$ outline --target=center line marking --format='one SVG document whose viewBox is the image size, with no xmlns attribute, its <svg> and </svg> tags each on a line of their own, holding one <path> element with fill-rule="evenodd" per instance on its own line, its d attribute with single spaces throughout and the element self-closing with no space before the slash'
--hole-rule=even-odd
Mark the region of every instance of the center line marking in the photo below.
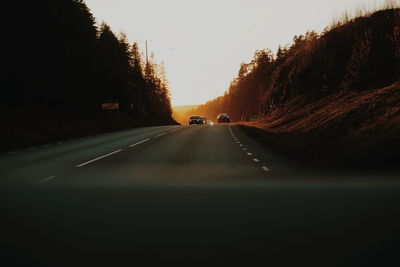
<svg viewBox="0 0 400 267">
<path fill-rule="evenodd" d="M 262 169 L 265 171 L 270 171 L 270 169 L 268 167 L 264 166 L 262 166 Z"/>
<path fill-rule="evenodd" d="M 167 134 L 167 132 L 163 132 L 165 133 L 162 133 L 158 135 L 155 136 L 155 138 L 157 138 L 162 136 L 166 134 Z"/>
<path fill-rule="evenodd" d="M 254 163 L 255 162 L 259 162 L 259 159 L 255 158 L 253 158 Z"/>
<path fill-rule="evenodd" d="M 75 167 L 79 167 L 77 168 L 84 166 L 93 162 L 104 158 L 117 153 L 122 151 L 124 150 L 120 149 L 115 151 L 104 155 L 91 160 L 81 164 L 80 164 Z"/>
<path fill-rule="evenodd" d="M 168 131 L 171 133 L 175 132 L 179 130 L 184 129 L 183 127 L 175 129 Z"/>
<path fill-rule="evenodd" d="M 131 145 L 128 147 L 133 147 L 148 141 L 152 139 L 151 138 L 147 138 L 147 139 L 141 141 Z"/>
<path fill-rule="evenodd" d="M 231 127 L 231 125 L 229 125 L 229 130 L 232 137 L 235 137 L 235 135 L 232 130 Z"/>
<path fill-rule="evenodd" d="M 56 178 L 56 176 L 50 176 L 46 178 L 45 178 L 40 181 L 40 183 L 43 183 L 52 179 Z"/>
</svg>

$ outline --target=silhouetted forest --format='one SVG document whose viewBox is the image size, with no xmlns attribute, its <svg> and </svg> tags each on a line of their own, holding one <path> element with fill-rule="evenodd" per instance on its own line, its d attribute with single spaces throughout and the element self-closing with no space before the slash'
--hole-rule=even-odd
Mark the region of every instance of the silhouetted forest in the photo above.
<svg viewBox="0 0 400 267">
<path fill-rule="evenodd" d="M 253 60 L 249 63 L 242 63 L 237 76 L 231 83 L 229 88 L 224 95 L 208 102 L 191 111 L 186 115 L 194 114 L 205 115 L 211 119 L 215 119 L 218 113 L 223 112 L 230 113 L 232 121 L 248 121 L 263 118 L 274 118 L 275 124 L 269 126 L 273 128 L 278 128 L 282 125 L 298 120 L 295 116 L 288 118 L 284 118 L 290 113 L 295 114 L 296 110 L 304 109 L 308 104 L 332 97 L 338 93 L 360 93 L 389 86 L 399 80 L 400 74 L 400 8 L 388 8 L 369 15 L 352 19 L 347 18 L 333 25 L 320 34 L 312 31 L 300 36 L 294 36 L 292 44 L 285 47 L 280 47 L 275 55 L 268 49 L 256 51 Z M 289 112 L 288 107 L 296 107 Z M 302 114 L 297 117 L 305 116 Z"/>
<path fill-rule="evenodd" d="M 15 144 L 23 145 L 38 142 L 46 142 L 50 140 L 105 131 L 122 129 L 142 125 L 175 123 L 171 116 L 171 108 L 167 83 L 163 67 L 151 62 L 147 64 L 142 59 L 137 43 L 129 44 L 127 38 L 122 34 L 116 35 L 107 24 L 96 25 L 94 17 L 83 0 L 40 0 L 38 1 L 6 1 L 6 48 L 5 52 L 7 60 L 4 62 L 6 83 L 3 88 L 1 111 L 5 118 L 2 134 L 3 140 L 8 140 L 5 146 Z M 119 110 L 102 110 L 102 103 L 119 103 Z"/>
</svg>

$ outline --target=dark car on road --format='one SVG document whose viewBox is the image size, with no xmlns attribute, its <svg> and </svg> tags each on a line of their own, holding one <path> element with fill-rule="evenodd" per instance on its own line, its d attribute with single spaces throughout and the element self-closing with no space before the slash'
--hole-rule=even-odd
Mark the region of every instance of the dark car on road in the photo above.
<svg viewBox="0 0 400 267">
<path fill-rule="evenodd" d="M 193 115 L 195 116 L 191 116 L 189 119 L 189 125 L 194 124 L 206 124 L 207 121 L 205 117 L 201 116 L 199 116 Z"/>
<path fill-rule="evenodd" d="M 225 113 L 222 113 L 218 115 L 217 118 L 218 123 L 230 123 L 230 119 L 229 115 Z"/>
</svg>

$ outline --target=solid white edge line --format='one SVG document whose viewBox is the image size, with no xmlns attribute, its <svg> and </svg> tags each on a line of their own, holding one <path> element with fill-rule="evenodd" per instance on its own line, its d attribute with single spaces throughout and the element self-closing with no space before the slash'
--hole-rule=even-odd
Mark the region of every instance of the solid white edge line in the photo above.
<svg viewBox="0 0 400 267">
<path fill-rule="evenodd" d="M 255 158 L 253 158 L 253 161 L 258 163 L 259 161 L 259 159 Z"/>
<path fill-rule="evenodd" d="M 133 147 L 148 141 L 152 139 L 150 138 L 146 138 L 148 139 L 143 140 L 129 146 L 129 147 Z"/>
<path fill-rule="evenodd" d="M 104 158 L 117 153 L 122 151 L 124 150 L 120 149 L 115 151 L 104 155 L 91 160 L 78 165 L 76 165 L 76 167 L 80 167 L 84 166 L 93 162 Z"/>
<path fill-rule="evenodd" d="M 40 181 L 40 183 L 43 183 L 52 179 L 56 178 L 56 176 L 50 176 L 46 178 L 45 178 Z"/>
<path fill-rule="evenodd" d="M 264 166 L 262 166 L 262 169 L 265 171 L 270 171 L 270 169 L 268 167 Z"/>
</svg>

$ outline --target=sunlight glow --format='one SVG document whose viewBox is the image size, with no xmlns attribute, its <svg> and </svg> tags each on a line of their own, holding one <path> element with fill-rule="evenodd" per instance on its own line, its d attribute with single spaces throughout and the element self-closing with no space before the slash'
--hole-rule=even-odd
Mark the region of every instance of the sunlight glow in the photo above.
<svg viewBox="0 0 400 267">
<path fill-rule="evenodd" d="M 336 18 L 341 17 L 347 10 L 350 14 L 356 13 L 358 8 L 365 9 L 370 9 L 383 4 L 384 0 L 371 1 L 367 0 L 220 0 L 195 0 L 191 1 L 181 0 L 86 0 L 87 4 L 100 24 L 103 20 L 109 24 L 115 32 L 125 32 L 131 42 L 137 41 L 144 52 L 144 41 L 148 40 L 149 51 L 154 52 L 156 61 L 165 63 L 168 76 L 173 106 L 180 105 L 200 104 L 223 94 L 238 71 L 241 63 L 250 61 L 256 49 L 270 48 L 274 53 L 280 45 L 288 45 L 295 35 L 303 34 L 311 30 L 322 31 L 333 22 Z"/>
</svg>

